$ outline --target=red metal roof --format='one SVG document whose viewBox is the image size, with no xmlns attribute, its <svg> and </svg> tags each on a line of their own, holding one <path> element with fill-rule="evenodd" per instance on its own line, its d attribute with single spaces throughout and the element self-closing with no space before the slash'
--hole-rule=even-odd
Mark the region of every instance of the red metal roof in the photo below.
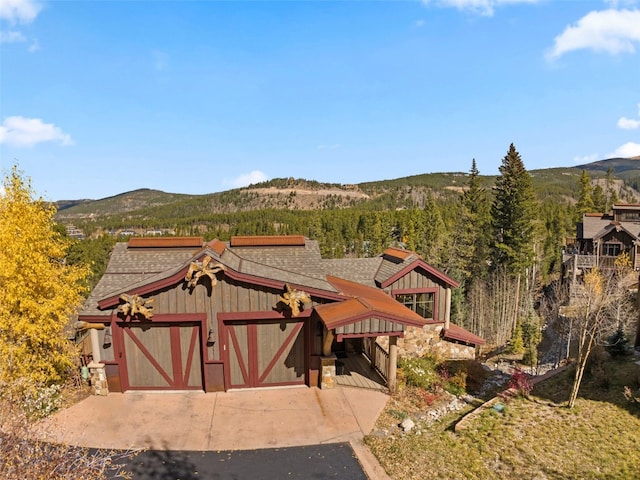
<svg viewBox="0 0 640 480">
<path fill-rule="evenodd" d="M 277 236 L 273 236 L 235 236 L 231 237 L 230 247 L 235 247 L 277 246 L 305 246 L 305 237 L 301 235 L 289 235 Z"/>
<path fill-rule="evenodd" d="M 483 339 L 454 324 L 449 324 L 449 329 L 444 330 L 443 334 L 444 338 L 448 338 L 470 344 L 477 345 L 482 345 L 486 342 Z"/>
<path fill-rule="evenodd" d="M 404 260 L 411 256 L 415 254 L 414 252 L 408 250 L 402 249 L 395 247 L 390 247 L 383 251 L 383 255 L 385 255 L 399 259 Z"/>
<path fill-rule="evenodd" d="M 208 242 L 208 246 L 216 253 L 221 256 L 227 247 L 225 243 L 217 239 L 213 239 L 212 241 Z"/>
<path fill-rule="evenodd" d="M 351 297 L 381 298 L 385 300 L 390 298 L 394 303 L 398 303 L 383 291 L 377 288 L 358 283 L 341 278 L 329 275 L 325 276 L 329 283 L 338 291 L 343 295 Z"/>
<path fill-rule="evenodd" d="M 187 247 L 191 248 L 198 247 L 202 247 L 203 243 L 203 237 L 136 237 L 130 239 L 127 244 L 127 248 L 178 248 Z"/>
<path fill-rule="evenodd" d="M 327 276 L 327 281 L 343 295 L 351 298 L 342 302 L 317 305 L 315 309 L 329 330 L 334 328 L 352 323 L 371 317 L 380 317 L 404 325 L 423 327 L 427 322 L 423 317 L 402 305 L 379 289 L 331 276 Z"/>
</svg>

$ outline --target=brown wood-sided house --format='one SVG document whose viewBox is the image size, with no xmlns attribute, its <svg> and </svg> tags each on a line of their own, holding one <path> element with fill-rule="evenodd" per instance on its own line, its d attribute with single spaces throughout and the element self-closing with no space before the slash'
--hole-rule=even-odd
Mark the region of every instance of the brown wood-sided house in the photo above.
<svg viewBox="0 0 640 480">
<path fill-rule="evenodd" d="M 640 271 L 640 204 L 615 204 L 610 213 L 587 213 L 583 215 L 582 221 L 577 226 L 576 240 L 563 251 L 563 263 L 564 277 L 569 278 L 572 294 L 580 287 L 580 278 L 584 272 L 594 268 L 602 270 L 616 268 L 616 260 L 620 258 L 620 254 L 627 254 L 630 265 L 635 271 Z M 640 318 L 639 316 L 634 346 L 640 349 Z"/>
<path fill-rule="evenodd" d="M 636 269 L 640 268 L 640 205 L 620 204 L 613 206 L 611 212 L 606 214 L 596 213 L 587 213 L 583 215 L 582 222 L 578 224 L 575 243 L 565 250 L 563 260 L 567 273 L 575 276 L 581 274 L 583 269 L 594 268 L 613 268 L 616 258 L 623 253 L 628 253 L 632 268 Z"/>
<path fill-rule="evenodd" d="M 216 240 L 206 243 L 199 237 L 132 238 L 128 242 L 116 244 L 106 271 L 79 314 L 78 325 L 84 325 L 93 358 L 90 367 L 99 374 L 110 391 L 145 390 L 202 390 L 209 392 L 240 388 L 331 383 L 335 370 L 335 354 L 343 351 L 364 352 L 386 378 L 389 388 L 394 388 L 397 342 L 409 329 L 427 333 L 432 348 L 467 358 L 474 356 L 476 348 L 484 340 L 449 322 L 451 293 L 457 282 L 426 263 L 416 253 L 391 247 L 378 257 L 357 259 L 322 259 L 317 242 L 298 235 L 287 236 L 233 237 L 229 243 Z M 375 340 L 379 337 L 388 337 L 389 350 L 385 352 Z"/>
</svg>

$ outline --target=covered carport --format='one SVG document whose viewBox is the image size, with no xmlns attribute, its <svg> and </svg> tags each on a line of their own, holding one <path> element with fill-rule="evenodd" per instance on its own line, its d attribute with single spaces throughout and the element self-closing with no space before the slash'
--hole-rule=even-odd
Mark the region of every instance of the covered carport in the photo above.
<svg viewBox="0 0 640 480">
<path fill-rule="evenodd" d="M 327 276 L 328 282 L 346 297 L 344 301 L 315 306 L 315 311 L 324 325 L 321 375 L 324 386 L 329 378 L 336 375 L 336 365 L 335 344 L 354 339 L 363 339 L 363 352 L 371 362 L 371 366 L 377 370 L 386 381 L 389 390 L 394 391 L 396 387 L 397 369 L 397 338 L 403 336 L 406 326 L 423 327 L 427 322 L 423 317 L 401 304 L 381 290 L 332 276 Z M 389 350 L 385 351 L 375 341 L 378 336 L 389 336 Z"/>
</svg>

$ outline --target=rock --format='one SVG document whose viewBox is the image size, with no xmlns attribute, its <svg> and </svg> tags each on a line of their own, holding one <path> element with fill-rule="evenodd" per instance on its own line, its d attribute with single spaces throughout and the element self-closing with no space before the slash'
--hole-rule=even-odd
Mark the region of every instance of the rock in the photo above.
<svg viewBox="0 0 640 480">
<path fill-rule="evenodd" d="M 404 432 L 407 433 L 411 431 L 415 426 L 415 423 L 408 417 L 404 419 L 400 425 Z"/>
</svg>

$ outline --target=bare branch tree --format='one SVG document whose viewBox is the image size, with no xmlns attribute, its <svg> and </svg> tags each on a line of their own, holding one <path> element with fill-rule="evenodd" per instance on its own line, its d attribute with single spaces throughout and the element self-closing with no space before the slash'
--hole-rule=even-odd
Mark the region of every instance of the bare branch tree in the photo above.
<svg viewBox="0 0 640 480">
<path fill-rule="evenodd" d="M 576 370 L 568 404 L 568 408 L 573 408 L 575 404 L 589 357 L 595 346 L 602 343 L 608 334 L 635 318 L 633 311 L 633 297 L 629 290 L 635 278 L 626 270 L 618 270 L 605 273 L 594 269 L 585 273 L 583 287 L 579 292 L 570 306 L 563 308 L 563 315 L 568 318 L 572 325 L 573 337 L 577 342 Z"/>
</svg>

